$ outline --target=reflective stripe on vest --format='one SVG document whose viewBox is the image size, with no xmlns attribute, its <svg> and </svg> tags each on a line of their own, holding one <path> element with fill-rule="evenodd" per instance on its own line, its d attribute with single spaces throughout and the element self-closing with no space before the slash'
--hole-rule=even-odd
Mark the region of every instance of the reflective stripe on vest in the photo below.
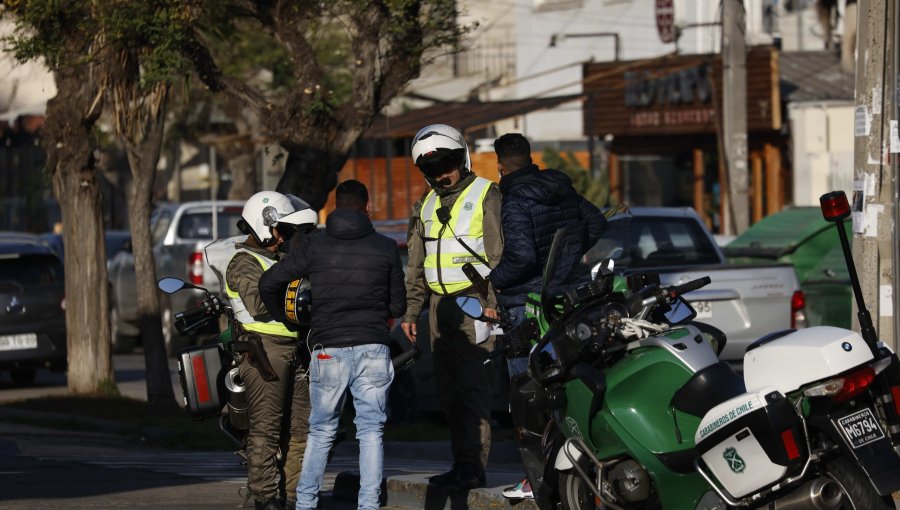
<svg viewBox="0 0 900 510">
<path fill-rule="evenodd" d="M 464 290 L 472 285 L 461 269 L 466 262 L 470 263 L 485 277 L 491 270 L 463 246 L 463 242 L 483 259 L 487 260 L 483 237 L 483 219 L 484 213 L 483 202 L 492 181 L 477 176 L 472 183 L 460 193 L 452 207 L 449 221 L 445 228 L 439 220 L 437 214 L 440 199 L 433 190 L 427 196 L 422 206 L 420 217 L 424 227 L 424 243 L 426 256 L 423 264 L 426 281 L 433 292 L 444 295 L 451 294 Z"/>
<path fill-rule="evenodd" d="M 245 330 L 264 334 L 288 337 L 296 337 L 295 333 L 291 331 L 280 322 L 276 321 L 268 321 L 264 322 L 256 321 L 249 313 L 238 292 L 230 288 L 226 277 L 225 286 L 225 290 L 235 317 L 242 325 Z M 254 257 L 261 265 L 264 271 L 274 265 L 275 261 L 245 249 L 238 249 L 232 257 L 232 260 L 239 253 L 244 252 Z"/>
</svg>

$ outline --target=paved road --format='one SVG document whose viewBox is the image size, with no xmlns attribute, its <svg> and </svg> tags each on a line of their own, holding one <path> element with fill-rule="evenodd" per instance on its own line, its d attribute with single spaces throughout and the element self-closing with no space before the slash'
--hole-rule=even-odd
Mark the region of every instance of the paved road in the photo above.
<svg viewBox="0 0 900 510">
<path fill-rule="evenodd" d="M 98 433 L 62 431 L 0 422 L 0 510 L 57 509 L 92 510 L 130 508 L 206 510 L 228 508 L 243 508 L 246 480 L 244 468 L 234 454 L 229 452 L 188 452 L 146 448 L 129 445 L 121 437 Z M 422 476 L 438 473 L 447 467 L 446 460 L 398 457 L 387 455 L 385 461 L 385 476 L 416 474 Z M 355 449 L 349 443 L 339 450 L 328 466 L 324 489 L 331 492 L 337 473 L 358 468 Z M 496 465 L 491 475 L 497 485 L 504 485 L 520 476 L 518 465 Z M 355 503 L 335 500 L 328 492 L 323 499 L 324 506 L 330 510 L 355 509 Z"/>
</svg>

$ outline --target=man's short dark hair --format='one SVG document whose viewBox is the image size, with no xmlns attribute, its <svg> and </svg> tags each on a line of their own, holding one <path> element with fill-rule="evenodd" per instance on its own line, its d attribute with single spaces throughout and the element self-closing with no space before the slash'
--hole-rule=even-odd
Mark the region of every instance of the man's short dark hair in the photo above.
<svg viewBox="0 0 900 510">
<path fill-rule="evenodd" d="M 527 139 L 520 133 L 508 133 L 503 135 L 494 141 L 494 149 L 499 161 L 514 170 L 532 163 L 531 154 L 531 146 Z"/>
<path fill-rule="evenodd" d="M 369 195 L 366 186 L 359 181 L 351 179 L 341 182 L 337 187 L 335 193 L 335 202 L 336 208 L 348 208 L 362 211 L 366 211 L 369 200 Z"/>
</svg>

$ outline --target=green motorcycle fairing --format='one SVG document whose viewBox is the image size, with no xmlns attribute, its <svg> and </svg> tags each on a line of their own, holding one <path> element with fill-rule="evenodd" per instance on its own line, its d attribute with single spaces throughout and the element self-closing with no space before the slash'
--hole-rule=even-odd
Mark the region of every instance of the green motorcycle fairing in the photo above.
<svg viewBox="0 0 900 510">
<path fill-rule="evenodd" d="M 559 426 L 570 435 L 580 436 L 601 460 L 629 457 L 640 463 L 648 472 L 659 490 L 659 498 L 663 508 L 679 508 L 692 509 L 710 488 L 703 478 L 695 471 L 675 472 L 660 459 L 666 455 L 681 452 L 689 455 L 694 446 L 694 435 L 701 418 L 674 409 L 670 404 L 674 395 L 695 373 L 689 366 L 668 350 L 657 347 L 638 347 L 618 362 L 604 369 L 606 387 L 601 408 L 590 417 L 593 392 L 580 380 L 576 379 L 565 382 L 567 402 L 565 422 Z M 678 328 L 657 335 L 672 341 L 679 341 L 691 335 L 688 328 Z"/>
</svg>

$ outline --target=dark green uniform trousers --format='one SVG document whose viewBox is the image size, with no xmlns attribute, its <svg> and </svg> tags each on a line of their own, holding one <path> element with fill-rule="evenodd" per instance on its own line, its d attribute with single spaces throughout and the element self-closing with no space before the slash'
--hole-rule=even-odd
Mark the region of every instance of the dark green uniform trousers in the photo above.
<svg viewBox="0 0 900 510">
<path fill-rule="evenodd" d="M 257 501 L 266 501 L 270 499 L 294 499 L 309 427 L 308 422 L 310 410 L 309 390 L 306 370 L 298 361 L 296 339 L 261 335 L 268 358 L 279 380 L 266 382 L 245 357 L 240 366 L 240 373 L 247 389 L 249 427 L 246 450 L 248 470 L 248 490 Z M 284 454 L 278 459 L 279 450 Z"/>
<path fill-rule="evenodd" d="M 451 447 L 455 465 L 469 464 L 483 470 L 487 463 L 491 439 L 490 421 L 494 387 L 493 366 L 485 363 L 493 346 L 492 339 L 476 346 L 474 320 L 464 315 L 455 302 L 455 297 L 432 295 L 430 303 L 430 332 L 436 389 L 451 432 Z"/>
</svg>

